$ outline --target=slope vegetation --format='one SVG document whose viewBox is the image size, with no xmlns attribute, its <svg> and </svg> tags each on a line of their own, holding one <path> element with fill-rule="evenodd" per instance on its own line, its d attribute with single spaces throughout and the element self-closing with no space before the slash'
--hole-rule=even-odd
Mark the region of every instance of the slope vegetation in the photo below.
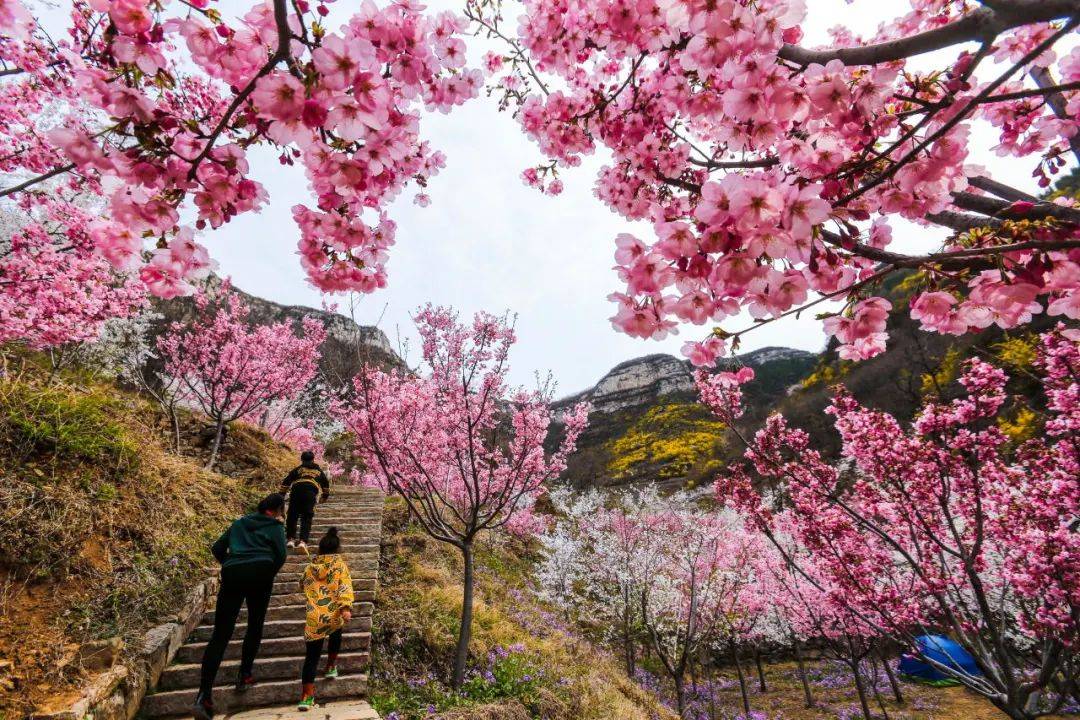
<svg viewBox="0 0 1080 720">
<path fill-rule="evenodd" d="M 173 615 L 190 588 L 205 576 L 211 563 L 207 547 L 230 519 L 245 511 L 260 492 L 280 477 L 292 461 L 291 453 L 261 432 L 237 424 L 230 434 L 222 464 L 231 475 L 204 471 L 194 446 L 201 422 L 185 416 L 185 446 L 194 456 L 169 452 L 165 421 L 145 399 L 87 375 L 68 374 L 52 379 L 33 356 L 10 359 L 7 373 L 0 380 L 0 449 L 5 457 L 0 484 L 0 717 L 23 717 L 28 710 L 58 708 L 89 675 L 107 665 L 147 629 Z"/>
</svg>

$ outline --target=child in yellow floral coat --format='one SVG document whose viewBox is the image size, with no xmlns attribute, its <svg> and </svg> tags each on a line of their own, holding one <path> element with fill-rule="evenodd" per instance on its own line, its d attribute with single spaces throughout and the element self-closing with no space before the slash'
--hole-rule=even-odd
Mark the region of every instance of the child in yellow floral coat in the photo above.
<svg viewBox="0 0 1080 720">
<path fill-rule="evenodd" d="M 315 676 L 324 641 L 329 638 L 325 678 L 330 679 L 338 677 L 337 658 L 342 642 L 342 629 L 351 617 L 351 608 L 354 598 L 352 580 L 344 558 L 340 553 L 340 539 L 335 528 L 331 527 L 320 540 L 318 554 L 305 570 L 301 580 L 301 588 L 305 594 L 307 607 L 305 627 L 306 655 L 302 671 L 302 697 L 298 706 L 298 710 L 305 711 L 314 707 Z"/>
</svg>

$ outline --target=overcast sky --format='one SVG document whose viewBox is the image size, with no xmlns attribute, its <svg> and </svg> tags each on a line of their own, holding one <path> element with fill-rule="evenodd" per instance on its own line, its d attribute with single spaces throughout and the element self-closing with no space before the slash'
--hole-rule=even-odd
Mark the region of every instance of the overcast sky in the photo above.
<svg viewBox="0 0 1080 720">
<path fill-rule="evenodd" d="M 553 372 L 560 396 L 590 386 L 617 362 L 658 351 L 678 355 L 682 342 L 704 336 L 706 328 L 689 327 L 663 341 L 637 341 L 614 331 L 608 320 L 614 307 L 605 297 L 621 286 L 612 268 L 615 235 L 632 230 L 648 238 L 649 226 L 624 222 L 592 195 L 600 156 L 562 174 L 566 190 L 558 197 L 545 197 L 521 183 L 520 171 L 543 159 L 508 113 L 498 113 L 495 103 L 482 96 L 448 115 L 434 114 L 423 117 L 421 135 L 447 155 L 447 167 L 430 183 L 431 206 L 424 208 L 413 205 L 413 190 L 402 194 L 390 211 L 399 228 L 388 266 L 390 287 L 361 299 L 355 312 L 358 322 L 379 325 L 393 342 L 414 337 L 408 315 L 424 302 L 453 305 L 466 315 L 479 310 L 516 312 L 519 342 L 512 356 L 512 381 L 532 386 L 535 373 Z M 279 166 L 274 153 L 253 148 L 250 154 L 254 177 L 267 185 L 271 200 L 261 213 L 243 215 L 202 238 L 220 264 L 219 274 L 231 276 L 238 287 L 276 302 L 320 306 L 325 298 L 307 284 L 294 252 L 298 233 L 291 216 L 292 205 L 310 200 L 307 182 L 301 170 Z M 808 44 L 825 43 L 827 27 L 841 20 L 861 31 L 871 31 L 880 21 L 903 14 L 909 5 L 903 0 L 809 0 Z M 809 317 L 779 321 L 746 335 L 742 350 L 778 345 L 817 351 L 825 344 L 820 323 Z M 1029 163 L 1002 163 L 985 151 L 996 142 L 990 133 L 975 131 L 982 151 L 974 160 L 1008 173 L 1010 181 L 1031 188 Z M 909 225 L 893 232 L 902 248 L 929 247 L 934 236 L 924 229 Z M 431 0 L 428 9 L 458 8 L 456 0 Z M 475 38 L 469 53 L 477 58 L 489 47 Z M 333 4 L 332 14 L 345 17 L 350 1 Z M 736 318 L 725 323 L 727 329 L 743 328 L 748 321 Z M 224 9 L 248 4 L 251 0 L 225 0 Z M 346 309 L 346 298 L 327 298 Z"/>
</svg>

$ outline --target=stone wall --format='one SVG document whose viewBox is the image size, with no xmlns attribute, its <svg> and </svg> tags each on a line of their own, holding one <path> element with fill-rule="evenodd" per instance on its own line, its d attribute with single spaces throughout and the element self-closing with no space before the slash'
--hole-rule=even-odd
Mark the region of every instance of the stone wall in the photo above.
<svg viewBox="0 0 1080 720">
<path fill-rule="evenodd" d="M 196 626 L 216 594 L 219 580 L 216 575 L 199 584 L 186 599 L 181 610 L 168 622 L 159 625 L 146 632 L 137 647 L 119 657 L 109 655 L 109 666 L 88 681 L 80 697 L 69 705 L 58 708 L 46 708 L 31 715 L 31 720 L 131 720 L 135 715 L 145 695 L 157 682 L 162 672 Z"/>
</svg>

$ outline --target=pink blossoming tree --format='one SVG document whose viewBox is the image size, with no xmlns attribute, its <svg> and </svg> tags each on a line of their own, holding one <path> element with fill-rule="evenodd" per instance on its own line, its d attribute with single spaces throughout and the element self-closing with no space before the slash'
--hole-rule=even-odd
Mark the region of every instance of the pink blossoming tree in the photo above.
<svg viewBox="0 0 1080 720">
<path fill-rule="evenodd" d="M 33 208 L 33 212 L 9 207 L 0 248 L 0 343 L 19 342 L 34 350 L 48 350 L 56 356 L 68 347 L 96 341 L 108 319 L 129 317 L 140 311 L 146 303 L 146 291 L 135 278 L 115 270 L 94 251 L 92 240 L 86 230 L 91 213 L 73 204 L 54 197 Z"/>
<path fill-rule="evenodd" d="M 994 420 L 1007 399 L 1004 371 L 973 359 L 960 381 L 967 394 L 950 403 L 928 402 L 909 429 L 887 414 L 865 408 L 840 389 L 829 408 L 843 443 L 842 455 L 854 466 L 849 478 L 810 447 L 808 436 L 775 414 L 748 444 L 748 467 L 735 469 L 717 483 L 721 498 L 741 509 L 755 526 L 783 550 L 782 528 L 807 554 L 787 558 L 805 580 L 816 582 L 845 623 L 914 647 L 913 637 L 935 628 L 945 629 L 971 653 L 983 673 L 974 676 L 926 657 L 926 661 L 982 695 L 1012 719 L 1027 720 L 1057 711 L 1080 674 L 1074 655 L 1080 635 L 1080 352 L 1075 333 L 1061 328 L 1043 335 L 1038 362 L 1046 396 L 1044 433 L 1013 450 Z M 738 412 L 740 386 L 752 373 L 698 377 L 703 400 L 732 424 Z M 782 516 L 754 489 L 753 478 L 768 480 L 782 488 L 788 509 Z"/>
<path fill-rule="evenodd" d="M 412 515 L 431 537 L 459 549 L 463 562 L 463 604 L 451 685 L 460 687 L 464 679 L 472 623 L 474 580 L 474 544 L 482 533 L 528 521 L 533 500 L 563 469 L 587 420 L 588 404 L 579 405 L 566 414 L 564 435 L 557 451 L 549 455 L 543 447 L 552 417 L 544 394 L 509 388 L 506 381 L 508 353 L 516 337 L 505 319 L 478 312 L 470 325 L 462 324 L 451 309 L 425 306 L 414 317 L 422 342 L 424 372 L 416 374 L 398 370 L 386 372 L 366 366 L 355 379 L 353 396 L 336 403 L 335 414 L 355 437 L 355 450 L 372 480 L 386 491 L 403 497 Z"/>
<path fill-rule="evenodd" d="M 1080 319 L 1080 211 L 1069 198 L 1047 202 L 995 179 L 980 167 L 971 128 L 978 121 L 997 129 L 1000 143 L 980 150 L 1024 159 L 1043 188 L 1072 156 L 1080 159 L 1080 51 L 1067 42 L 1080 21 L 1076 0 L 996 0 L 979 4 L 912 0 L 908 11 L 865 37 L 838 25 L 827 48 L 813 49 L 801 44 L 807 5 L 803 0 L 716 1 L 524 0 L 524 15 L 513 25 L 500 2 L 467 0 L 468 15 L 478 29 L 503 42 L 505 51 L 487 58 L 496 91 L 549 161 L 524 173 L 525 182 L 552 194 L 562 189 L 557 174 L 602 147 L 612 158 L 599 174 L 595 194 L 617 214 L 653 224 L 654 234 L 646 240 L 626 233 L 616 238 L 615 261 L 625 289 L 611 296 L 617 307 L 612 324 L 634 337 L 661 338 L 683 325 L 718 324 L 745 310 L 757 321 L 751 328 L 831 299 L 846 307 L 825 321 L 825 331 L 839 340 L 842 358 L 869 358 L 885 349 L 887 301 L 874 293 L 885 276 L 911 268 L 923 272 L 910 312 L 928 331 L 957 334 L 990 326 L 1017 327 L 1038 313 Z M 745 331 L 717 327 L 711 338 L 686 344 L 683 351 L 698 365 L 709 365 Z M 924 226 L 920 252 L 901 252 L 892 241 L 900 220 Z"/>
<path fill-rule="evenodd" d="M 207 256 L 185 224 L 190 217 L 195 229 L 218 228 L 240 214 L 256 210 L 269 199 L 263 186 L 252 177 L 246 151 L 254 144 L 275 148 L 283 165 L 302 164 L 315 196 L 313 205 L 295 205 L 301 261 L 312 283 L 325 290 L 371 291 L 385 284 L 385 253 L 394 240 L 394 224 L 386 215 L 387 204 L 411 182 L 423 189 L 445 160 L 420 137 L 420 109 L 447 111 L 478 93 L 480 73 L 465 68 L 462 20 L 447 12 L 428 16 L 417 3 L 360 4 L 352 15 L 331 16 L 328 4 L 274 0 L 243 3 L 236 16 L 225 17 L 211 0 L 166 3 L 148 0 L 78 0 L 70 4 L 66 26 L 34 16 L 21 0 L 5 0 L 0 11 L 0 152 L 0 197 L 32 202 L 43 195 L 48 182 L 106 199 L 105 213 L 92 227 L 96 249 L 115 266 L 137 270 L 149 290 L 162 297 L 190 293 Z"/>
<path fill-rule="evenodd" d="M 225 426 L 234 420 L 256 414 L 260 408 L 271 408 L 274 403 L 301 393 L 315 376 L 320 355 L 319 348 L 327 333 L 317 318 L 307 317 L 302 320 L 301 334 L 297 335 L 291 322 L 283 322 L 255 327 L 248 319 L 249 309 L 240 296 L 225 286 L 215 298 L 205 291 L 196 296 L 197 317 L 190 323 L 175 322 L 157 341 L 157 349 L 164 363 L 166 373 L 180 382 L 180 397 L 202 410 L 214 424 L 214 435 L 206 468 L 212 468 L 217 458 Z"/>
</svg>

